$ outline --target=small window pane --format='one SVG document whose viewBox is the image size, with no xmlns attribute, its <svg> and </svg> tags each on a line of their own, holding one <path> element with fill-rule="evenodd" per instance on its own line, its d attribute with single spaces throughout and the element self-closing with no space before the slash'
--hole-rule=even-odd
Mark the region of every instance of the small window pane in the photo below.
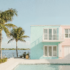
<svg viewBox="0 0 70 70">
<path fill-rule="evenodd" d="M 70 33 L 70 28 L 69 30 L 69 35 Z"/>
<path fill-rule="evenodd" d="M 53 34 L 57 34 L 57 29 L 53 29 Z"/>
<path fill-rule="evenodd" d="M 57 40 L 57 35 L 53 35 L 53 40 Z"/>
<path fill-rule="evenodd" d="M 68 34 L 65 34 L 65 37 L 68 38 Z"/>
<path fill-rule="evenodd" d="M 49 35 L 49 40 L 52 40 L 52 35 Z"/>
<path fill-rule="evenodd" d="M 49 46 L 49 56 L 52 56 L 52 46 Z"/>
<path fill-rule="evenodd" d="M 45 56 L 47 56 L 47 46 L 45 46 Z"/>
<path fill-rule="evenodd" d="M 53 56 L 56 56 L 56 46 L 53 46 Z"/>
<path fill-rule="evenodd" d="M 44 39 L 47 40 L 48 39 L 47 35 L 44 35 Z"/>
<path fill-rule="evenodd" d="M 52 29 L 49 29 L 49 35 L 52 35 Z"/>
<path fill-rule="evenodd" d="M 44 33 L 47 33 L 48 30 L 46 29 L 44 29 Z"/>
<path fill-rule="evenodd" d="M 68 29 L 65 29 L 65 34 L 68 34 Z"/>
<path fill-rule="evenodd" d="M 70 39 L 70 35 L 69 33 L 69 37 Z"/>
<path fill-rule="evenodd" d="M 49 29 L 49 40 L 52 40 L 52 29 Z"/>
</svg>

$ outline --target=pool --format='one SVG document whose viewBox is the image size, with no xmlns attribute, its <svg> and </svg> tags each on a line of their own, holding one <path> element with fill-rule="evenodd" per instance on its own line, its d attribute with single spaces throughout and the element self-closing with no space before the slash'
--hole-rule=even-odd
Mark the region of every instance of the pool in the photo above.
<svg viewBox="0 0 70 70">
<path fill-rule="evenodd" d="M 28 64 L 23 65 L 25 64 L 20 64 L 16 66 L 13 70 L 70 70 L 70 64 L 65 64 L 67 65 L 63 64 L 65 65 L 61 64 L 63 65 L 59 64 L 49 64 L 51 65 L 45 64 L 32 64 L 34 65 Z"/>
</svg>

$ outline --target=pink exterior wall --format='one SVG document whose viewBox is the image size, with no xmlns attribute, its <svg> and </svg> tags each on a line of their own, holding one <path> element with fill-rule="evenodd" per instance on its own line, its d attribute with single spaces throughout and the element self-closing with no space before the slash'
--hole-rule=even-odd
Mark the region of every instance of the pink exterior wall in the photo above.
<svg viewBox="0 0 70 70">
<path fill-rule="evenodd" d="M 61 47 L 62 55 L 61 56 L 63 59 L 64 55 L 64 46 L 70 46 L 70 38 L 65 38 L 65 29 L 70 29 L 70 26 L 62 25 L 61 26 L 62 35 L 61 33 L 62 37 L 64 37 L 64 38 L 63 42 L 60 43 Z"/>
</svg>

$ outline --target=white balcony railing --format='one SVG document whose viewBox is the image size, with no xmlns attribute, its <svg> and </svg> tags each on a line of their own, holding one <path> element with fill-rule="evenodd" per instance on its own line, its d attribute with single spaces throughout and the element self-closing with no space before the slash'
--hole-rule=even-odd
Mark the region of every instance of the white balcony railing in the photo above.
<svg viewBox="0 0 70 70">
<path fill-rule="evenodd" d="M 64 36 L 62 35 L 43 35 L 43 41 L 63 41 L 64 40 Z"/>
</svg>

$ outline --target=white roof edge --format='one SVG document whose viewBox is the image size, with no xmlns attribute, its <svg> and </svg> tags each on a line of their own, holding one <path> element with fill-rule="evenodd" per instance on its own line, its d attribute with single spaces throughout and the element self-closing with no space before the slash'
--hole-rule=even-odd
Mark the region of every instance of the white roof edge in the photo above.
<svg viewBox="0 0 70 70">
<path fill-rule="evenodd" d="M 30 25 L 33 26 L 70 26 L 70 25 Z"/>
<path fill-rule="evenodd" d="M 70 25 L 60 25 L 63 26 L 70 26 Z"/>
<path fill-rule="evenodd" d="M 33 26 L 62 26 L 60 25 L 30 25 Z"/>
</svg>

